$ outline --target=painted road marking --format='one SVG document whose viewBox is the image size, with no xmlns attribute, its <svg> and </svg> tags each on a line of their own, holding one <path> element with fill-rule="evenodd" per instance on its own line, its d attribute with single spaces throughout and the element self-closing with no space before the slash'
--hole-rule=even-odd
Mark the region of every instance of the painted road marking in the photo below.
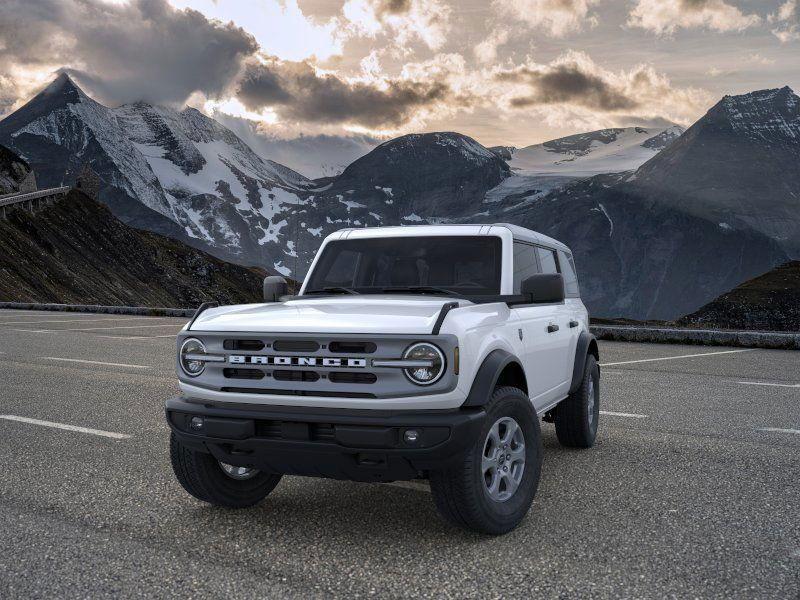
<svg viewBox="0 0 800 600">
<path fill-rule="evenodd" d="M 743 385 L 766 386 L 776 387 L 795 388 L 800 388 L 800 384 L 771 383 L 769 382 L 752 382 L 740 381 L 736 383 Z"/>
<path fill-rule="evenodd" d="M 600 410 L 599 413 L 603 415 L 620 417 L 635 418 L 647 418 L 647 415 L 631 413 L 620 412 L 606 411 Z"/>
<path fill-rule="evenodd" d="M 70 431 L 83 433 L 116 439 L 127 439 L 131 437 L 130 435 L 82 427 L 59 423 L 11 415 L 0 415 L 0 419 L 8 420 L 54 428 Z"/>
<path fill-rule="evenodd" d="M 168 324 L 150 325 L 122 326 L 114 327 L 75 328 L 53 329 L 30 330 L 24 329 L 11 329 L 14 331 L 41 333 L 78 332 L 87 331 L 104 331 L 108 330 L 129 329 L 154 328 L 176 327 L 180 324 L 172 323 L 166 323 Z"/>
<path fill-rule="evenodd" d="M 784 433 L 800 435 L 800 429 L 773 428 L 761 428 L 757 430 L 763 432 Z"/>
<path fill-rule="evenodd" d="M 85 322 L 114 321 L 118 322 L 136 320 L 140 320 L 167 319 L 165 318 L 150 317 L 145 316 L 141 317 L 119 318 L 84 318 L 74 319 L 46 320 L 24 321 L 0 321 L 0 325 L 14 325 L 29 324 L 52 323 L 64 323 Z"/>
<path fill-rule="evenodd" d="M 52 357 L 43 356 L 45 357 L 36 357 L 38 358 L 48 360 L 68 362 L 109 366 L 144 369 L 150 369 L 150 366 L 136 365 L 121 363 L 114 363 L 79 359 Z"/>
<path fill-rule="evenodd" d="M 396 482 L 386 483 L 385 485 L 418 491 L 423 492 L 430 493 L 431 491 L 429 484 L 420 482 L 412 481 L 394 481 Z"/>
<path fill-rule="evenodd" d="M 694 354 L 664 357 L 634 360 L 609 363 L 601 363 L 601 366 L 606 367 L 620 365 L 643 363 L 650 362 L 672 360 L 699 357 L 719 355 L 737 353 L 751 352 L 756 349 L 745 349 Z"/>
<path fill-rule="evenodd" d="M 95 337 L 103 338 L 107 339 L 126 340 L 145 340 L 163 338 L 174 338 L 178 335 L 176 334 L 161 335 L 149 336 L 133 336 L 111 335 L 105 335 L 95 334 Z"/>
</svg>

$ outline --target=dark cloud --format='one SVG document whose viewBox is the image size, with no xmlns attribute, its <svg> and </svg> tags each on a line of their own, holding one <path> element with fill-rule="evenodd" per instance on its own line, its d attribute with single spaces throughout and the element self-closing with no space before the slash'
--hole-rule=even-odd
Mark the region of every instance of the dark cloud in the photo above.
<svg viewBox="0 0 800 600">
<path fill-rule="evenodd" d="M 639 102 L 616 87 L 599 74 L 593 73 L 578 63 L 565 62 L 546 66 L 524 66 L 508 71 L 503 71 L 497 74 L 497 79 L 502 81 L 527 84 L 531 92 L 510 99 L 510 105 L 519 108 L 538 105 L 568 103 L 605 111 L 628 110 L 638 107 Z"/>
<path fill-rule="evenodd" d="M 451 97 L 450 88 L 442 82 L 428 81 L 390 80 L 385 87 L 365 82 L 349 82 L 331 74 L 318 74 L 312 66 L 305 62 L 289 62 L 271 58 L 265 63 L 249 64 L 240 83 L 237 96 L 248 109 L 257 110 L 271 106 L 283 119 L 323 123 L 352 123 L 374 128 L 398 126 L 407 123 L 417 110 L 436 105 Z"/>
<path fill-rule="evenodd" d="M 399 14 L 403 14 L 409 11 L 411 7 L 411 0 L 382 0 L 377 3 L 376 13 L 380 14 L 385 13 L 396 15 Z"/>
<path fill-rule="evenodd" d="M 0 4 L 0 77 L 9 66 L 67 65 L 74 68 L 78 78 L 105 101 L 113 103 L 142 100 L 158 103 L 182 103 L 193 93 L 198 91 L 212 97 L 222 94 L 237 76 L 245 59 L 255 53 L 258 47 L 253 37 L 240 28 L 208 19 L 197 11 L 175 9 L 164 0 L 135 0 L 119 6 L 99 0 L 3 0 Z"/>
</svg>

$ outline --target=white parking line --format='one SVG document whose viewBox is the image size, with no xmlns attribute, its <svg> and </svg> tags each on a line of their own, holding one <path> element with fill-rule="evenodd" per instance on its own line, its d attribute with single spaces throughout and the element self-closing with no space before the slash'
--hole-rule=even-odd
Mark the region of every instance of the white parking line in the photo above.
<svg viewBox="0 0 800 600">
<path fill-rule="evenodd" d="M 16 325 L 29 324 L 52 323 L 97 322 L 100 321 L 114 321 L 118 322 L 136 320 L 144 320 L 163 319 L 165 318 L 149 317 L 131 317 L 127 318 L 90 318 L 47 320 L 23 321 L 0 321 L 0 325 Z"/>
<path fill-rule="evenodd" d="M 647 418 L 647 415 L 632 413 L 619 412 L 607 411 L 600 410 L 599 413 L 603 415 L 619 417 L 636 418 Z"/>
<path fill-rule="evenodd" d="M 114 363 L 79 359 L 52 357 L 43 356 L 45 357 L 36 357 L 38 358 L 48 360 L 68 362 L 85 364 L 89 364 L 109 366 L 143 369 L 150 369 L 150 366 L 137 365 L 122 363 Z"/>
<path fill-rule="evenodd" d="M 723 351 L 674 356 L 654 358 L 608 363 L 601 363 L 602 367 L 650 362 L 672 360 L 699 357 L 719 355 L 737 353 L 751 352 L 756 349 L 750 348 L 751 349 L 746 349 Z"/>
<path fill-rule="evenodd" d="M 159 335 L 151 336 L 134 336 L 112 335 L 105 335 L 95 334 L 95 337 L 103 338 L 107 339 L 126 340 L 145 340 L 163 338 L 175 338 L 178 334 Z"/>
<path fill-rule="evenodd" d="M 422 492 L 430 493 L 431 492 L 429 484 L 415 481 L 397 481 L 393 482 L 387 483 L 384 485 L 387 485 Z"/>
<path fill-rule="evenodd" d="M 782 433 L 795 434 L 800 435 L 800 429 L 773 428 L 761 428 L 757 431 L 766 432 Z"/>
<path fill-rule="evenodd" d="M 777 387 L 794 388 L 800 388 L 800 384 L 770 383 L 772 382 L 753 382 L 739 381 L 738 384 L 742 385 L 765 386 Z"/>
<path fill-rule="evenodd" d="M 167 324 L 151 325 L 121 326 L 117 327 L 105 327 L 83 328 L 46 329 L 31 330 L 23 329 L 13 329 L 13 331 L 19 331 L 41 333 L 75 332 L 106 330 L 131 329 L 152 328 L 178 327 L 180 325 L 176 323 L 165 323 Z"/>
<path fill-rule="evenodd" d="M 0 415 L 0 419 L 8 420 L 49 427 L 76 432 L 83 433 L 116 439 L 127 439 L 131 437 L 130 435 L 88 428 L 53 422 L 12 415 Z"/>
</svg>

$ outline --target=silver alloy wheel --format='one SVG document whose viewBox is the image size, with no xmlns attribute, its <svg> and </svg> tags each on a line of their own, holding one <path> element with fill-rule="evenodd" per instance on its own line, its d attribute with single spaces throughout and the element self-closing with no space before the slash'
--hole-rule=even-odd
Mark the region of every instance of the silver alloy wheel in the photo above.
<svg viewBox="0 0 800 600">
<path fill-rule="evenodd" d="M 588 422 L 591 428 L 594 422 L 594 411 L 596 400 L 596 394 L 595 390 L 594 377 L 590 375 L 588 385 L 588 399 L 587 403 L 588 409 Z"/>
<path fill-rule="evenodd" d="M 258 470 L 254 468 L 235 466 L 219 461 L 219 464 L 224 473 L 230 477 L 237 480 L 246 480 L 251 478 L 257 474 Z"/>
<path fill-rule="evenodd" d="M 516 420 L 511 417 L 501 417 L 491 427 L 485 440 L 481 460 L 481 471 L 484 483 L 484 489 L 491 500 L 498 502 L 504 502 L 513 496 L 520 484 L 524 473 L 525 463 L 525 442 L 523 432 Z"/>
</svg>

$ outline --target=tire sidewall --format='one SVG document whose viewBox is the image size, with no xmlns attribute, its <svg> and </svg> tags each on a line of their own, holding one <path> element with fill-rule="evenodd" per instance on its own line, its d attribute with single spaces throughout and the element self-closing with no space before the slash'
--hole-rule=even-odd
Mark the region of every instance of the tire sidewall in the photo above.
<svg viewBox="0 0 800 600">
<path fill-rule="evenodd" d="M 584 379 L 584 387 L 582 396 L 583 412 L 585 416 L 585 423 L 587 438 L 593 443 L 596 437 L 599 426 L 600 394 L 600 387 L 599 366 L 594 356 L 590 354 L 587 358 Z M 594 394 L 593 421 L 591 425 L 588 420 L 588 409 L 590 381 L 593 381 L 594 387 Z"/>
<path fill-rule="evenodd" d="M 531 505 L 537 489 L 540 476 L 542 455 L 540 430 L 538 418 L 528 397 L 519 390 L 512 388 L 501 388 L 491 404 L 478 440 L 472 450 L 472 471 L 478 504 L 487 519 L 495 523 L 500 529 L 505 528 L 511 521 L 515 524 L 524 517 Z M 488 432 L 497 420 L 505 416 L 514 418 L 522 430 L 524 438 L 526 458 L 523 476 L 519 486 L 514 494 L 506 501 L 498 502 L 491 499 L 486 492 L 481 465 L 485 442 Z"/>
</svg>

